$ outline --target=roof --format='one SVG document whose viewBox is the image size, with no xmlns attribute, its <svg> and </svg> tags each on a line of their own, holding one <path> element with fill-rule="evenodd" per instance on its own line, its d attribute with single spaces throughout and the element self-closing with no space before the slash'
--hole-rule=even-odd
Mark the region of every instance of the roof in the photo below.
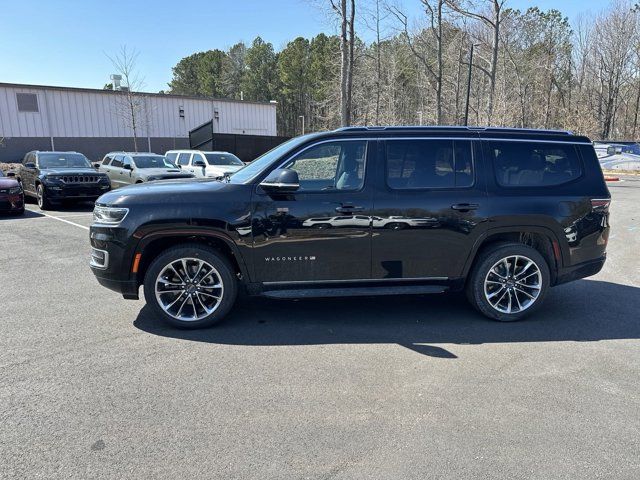
<svg viewBox="0 0 640 480">
<path fill-rule="evenodd" d="M 277 106 L 276 102 L 267 102 L 249 101 L 225 98 L 189 95 L 183 95 L 164 93 L 138 92 L 132 92 L 138 95 L 142 96 L 170 98 L 180 98 L 204 101 L 213 101 L 250 104 L 265 105 L 270 105 Z M 122 93 L 119 91 L 89 88 L 52 86 L 42 85 L 22 84 L 6 83 L 0 82 L 0 87 L 48 90 L 69 91 L 76 92 L 111 94 L 112 95 Z"/>
<path fill-rule="evenodd" d="M 118 154 L 122 154 L 130 156 L 139 156 L 143 155 L 148 156 L 148 155 L 163 156 L 162 154 L 158 154 L 153 152 L 137 152 L 117 151 L 112 151 L 107 153 L 104 155 Z"/>
<path fill-rule="evenodd" d="M 353 127 L 344 127 L 336 129 L 337 132 L 344 131 L 440 131 L 479 132 L 516 133 L 541 134 L 549 134 L 572 135 L 572 132 L 564 130 L 540 129 L 501 127 L 464 126 L 463 126 L 357 126 Z"/>
<path fill-rule="evenodd" d="M 374 134 L 381 137 L 387 137 L 404 135 L 413 136 L 437 137 L 443 134 L 453 137 L 462 138 L 472 136 L 479 138 L 499 140 L 520 140 L 581 143 L 592 143 L 590 139 L 584 136 L 574 135 L 571 131 L 560 130 L 494 127 L 460 126 L 371 126 L 367 127 L 362 126 L 358 127 L 344 127 L 328 132 L 324 132 L 321 136 L 355 136 L 364 134 Z"/>
</svg>

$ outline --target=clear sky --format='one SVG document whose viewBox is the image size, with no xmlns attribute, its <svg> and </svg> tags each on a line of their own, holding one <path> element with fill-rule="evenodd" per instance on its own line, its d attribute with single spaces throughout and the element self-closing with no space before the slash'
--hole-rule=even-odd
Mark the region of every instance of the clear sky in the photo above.
<svg viewBox="0 0 640 480">
<path fill-rule="evenodd" d="M 320 32 L 334 33 L 334 28 L 318 5 L 329 0 L 130 0 L 0 0 L 0 82 L 22 83 L 100 88 L 108 81 L 113 69 L 106 54 L 115 54 L 123 44 L 139 51 L 138 67 L 145 78 L 146 91 L 164 90 L 171 77 L 171 69 L 181 58 L 195 52 L 216 48 L 225 49 L 241 40 L 249 42 L 258 35 L 279 49 L 296 36 L 310 37 Z M 522 10 L 535 5 L 544 10 L 556 7 L 571 19 L 581 12 L 597 11 L 605 5 L 606 0 L 509 0 L 508 5 Z M 416 17 L 420 14 L 419 0 L 396 0 Z"/>
</svg>

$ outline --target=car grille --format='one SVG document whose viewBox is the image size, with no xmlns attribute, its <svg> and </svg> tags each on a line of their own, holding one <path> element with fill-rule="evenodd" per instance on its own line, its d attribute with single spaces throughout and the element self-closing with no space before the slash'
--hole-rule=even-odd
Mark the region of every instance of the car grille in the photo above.
<svg viewBox="0 0 640 480">
<path fill-rule="evenodd" d="M 99 181 L 100 177 L 93 175 L 66 175 L 61 177 L 60 176 L 61 181 L 68 184 L 89 183 L 94 183 Z"/>
</svg>

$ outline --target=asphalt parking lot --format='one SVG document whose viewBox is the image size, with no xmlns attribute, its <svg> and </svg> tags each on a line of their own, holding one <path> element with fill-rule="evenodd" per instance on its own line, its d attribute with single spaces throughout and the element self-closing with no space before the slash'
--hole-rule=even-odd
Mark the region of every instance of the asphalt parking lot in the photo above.
<svg viewBox="0 0 640 480">
<path fill-rule="evenodd" d="M 603 271 L 595 277 L 554 288 L 539 315 L 515 324 L 492 323 L 474 312 L 459 295 L 287 301 L 241 298 L 237 308 L 223 324 L 208 330 L 184 332 L 169 328 L 155 320 L 142 301 L 130 302 L 98 285 L 88 267 L 90 205 L 41 214 L 33 204 L 24 218 L 0 218 L 0 478 L 308 478 L 312 479 L 505 478 L 640 478 L 640 176 L 609 185 L 613 196 L 609 257 Z"/>
</svg>

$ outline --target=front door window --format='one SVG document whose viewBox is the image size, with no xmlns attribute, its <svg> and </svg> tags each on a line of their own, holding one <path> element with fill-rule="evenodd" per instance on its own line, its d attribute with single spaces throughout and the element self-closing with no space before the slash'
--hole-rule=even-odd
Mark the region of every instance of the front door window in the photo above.
<svg viewBox="0 0 640 480">
<path fill-rule="evenodd" d="M 295 170 L 298 174 L 300 182 L 300 191 L 312 192 L 317 191 L 331 191 L 335 190 L 348 191 L 357 191 L 363 187 L 364 178 L 366 147 L 366 141 L 359 140 L 357 141 L 344 141 L 328 142 L 313 146 L 302 152 L 284 165 L 284 167 Z"/>
</svg>

